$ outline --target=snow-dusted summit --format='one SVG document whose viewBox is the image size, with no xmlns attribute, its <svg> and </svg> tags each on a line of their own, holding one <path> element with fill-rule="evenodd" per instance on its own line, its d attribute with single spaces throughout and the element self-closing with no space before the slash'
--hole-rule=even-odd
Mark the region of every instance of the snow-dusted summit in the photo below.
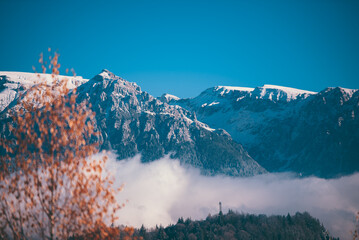
<svg viewBox="0 0 359 240">
<path fill-rule="evenodd" d="M 179 100 L 180 98 L 176 96 L 169 94 L 164 94 L 158 99 L 160 100 L 167 103 L 173 100 Z"/>
<path fill-rule="evenodd" d="M 237 102 L 245 97 L 257 99 L 268 100 L 275 102 L 283 101 L 288 102 L 300 99 L 304 99 L 316 93 L 316 92 L 309 91 L 292 88 L 273 85 L 265 85 L 261 87 L 252 88 L 248 87 L 220 86 L 210 88 L 205 91 L 200 95 L 202 99 L 206 98 L 210 95 L 212 99 L 215 95 L 217 99 L 227 98 L 229 96 L 237 96 Z M 168 93 L 163 95 L 169 95 Z M 178 98 L 174 100 L 179 100 Z"/>
<path fill-rule="evenodd" d="M 8 72 L 0 71 L 0 113 L 13 101 L 17 98 L 19 92 L 23 91 L 27 88 L 31 87 L 37 83 L 44 82 L 51 84 L 54 79 L 51 74 L 43 74 L 20 72 Z M 57 75 L 56 78 L 58 80 L 68 79 L 68 88 L 72 89 L 82 84 L 89 80 L 83 78 L 79 76 L 74 77 L 72 76 L 65 76 Z"/>
</svg>

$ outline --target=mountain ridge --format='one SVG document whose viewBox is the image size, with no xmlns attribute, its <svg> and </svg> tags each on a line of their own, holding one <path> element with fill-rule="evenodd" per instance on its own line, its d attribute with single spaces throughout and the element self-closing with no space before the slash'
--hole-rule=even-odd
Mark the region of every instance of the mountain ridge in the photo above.
<svg viewBox="0 0 359 240">
<path fill-rule="evenodd" d="M 228 175 L 243 176 L 266 172 L 246 152 L 239 144 L 234 142 L 229 135 L 220 130 L 216 130 L 197 120 L 194 114 L 178 106 L 171 106 L 157 99 L 145 92 L 135 83 L 131 83 L 111 73 L 105 70 L 77 88 L 79 103 L 85 100 L 92 104 L 92 109 L 96 114 L 99 129 L 102 134 L 101 144 L 117 151 L 119 158 L 127 158 L 141 152 L 144 161 L 152 161 L 173 152 L 172 157 L 180 159 L 182 163 L 189 164 L 200 168 L 207 174 L 223 173 Z M 219 155 L 218 152 L 223 152 L 224 157 Z"/>
<path fill-rule="evenodd" d="M 172 106 L 157 99 L 145 92 L 135 83 L 129 82 L 104 69 L 97 75 L 76 87 L 77 103 L 87 102 L 96 115 L 95 127 L 100 134 L 99 140 L 101 149 L 109 149 L 115 151 L 120 159 L 128 158 L 140 153 L 144 162 L 152 161 L 167 155 L 180 160 L 181 164 L 188 164 L 198 168 L 206 175 L 221 174 L 236 176 L 251 176 L 268 172 L 254 160 L 248 154 L 239 143 L 235 142 L 226 131 L 211 128 L 207 125 L 197 120 L 196 115 L 178 106 Z"/>
<path fill-rule="evenodd" d="M 72 89 L 77 88 L 79 102 L 86 101 L 90 102 L 96 115 L 96 125 L 101 134 L 100 140 L 102 149 L 115 149 L 120 159 L 129 157 L 142 152 L 143 161 L 152 161 L 168 154 L 184 163 L 200 168 L 206 174 L 224 174 L 236 176 L 249 176 L 266 172 L 264 168 L 271 172 L 292 171 L 305 175 L 315 175 L 321 177 L 335 177 L 359 171 L 359 150 L 355 147 L 359 145 L 359 90 L 339 87 L 328 87 L 319 92 L 315 92 L 267 84 L 256 88 L 228 86 L 218 86 L 206 89 L 197 97 L 182 99 L 166 93 L 157 99 L 141 89 L 136 83 L 131 83 L 105 69 L 91 79 L 71 78 L 68 87 Z M 0 72 L 0 115 L 7 111 L 7 107 L 13 107 L 20 92 L 26 90 L 22 84 L 30 86 L 36 83 L 31 79 L 37 77 L 37 74 L 14 72 Z M 41 75 L 49 82 L 50 75 Z"/>
<path fill-rule="evenodd" d="M 229 132 L 234 139 L 241 143 L 253 158 L 270 171 L 293 171 L 306 175 L 314 175 L 322 177 L 334 177 L 359 171 L 359 153 L 355 144 L 359 144 L 359 137 L 358 102 L 359 90 L 336 87 L 329 87 L 317 93 L 297 90 L 290 96 L 277 91 L 278 95 L 260 94 L 262 88 L 258 87 L 250 91 L 235 87 L 230 87 L 228 91 L 225 87 L 213 87 L 205 90 L 196 97 L 187 99 L 171 100 L 170 104 L 181 106 L 196 113 L 199 120 L 204 122 L 214 128 L 222 128 Z"/>
</svg>

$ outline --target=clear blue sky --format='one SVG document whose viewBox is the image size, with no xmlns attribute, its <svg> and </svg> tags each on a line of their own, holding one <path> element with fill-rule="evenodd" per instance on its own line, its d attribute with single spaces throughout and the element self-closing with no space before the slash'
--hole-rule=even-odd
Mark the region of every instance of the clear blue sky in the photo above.
<svg viewBox="0 0 359 240">
<path fill-rule="evenodd" d="M 219 85 L 226 85 L 252 87 L 268 84 L 280 85 L 316 91 L 320 91 L 328 86 L 340 86 L 350 88 L 359 88 L 359 1 L 339 0 L 294 0 L 198 1 L 171 1 L 143 1 L 139 0 L 115 1 L 32 1 L 0 0 L 0 71 L 32 71 L 32 66 L 36 64 L 40 52 L 46 52 L 49 46 L 60 53 L 61 70 L 73 67 L 78 75 L 90 78 L 105 68 L 132 82 L 136 82 L 146 91 L 157 97 L 165 92 L 184 97 L 195 96 L 208 87 Z"/>
</svg>

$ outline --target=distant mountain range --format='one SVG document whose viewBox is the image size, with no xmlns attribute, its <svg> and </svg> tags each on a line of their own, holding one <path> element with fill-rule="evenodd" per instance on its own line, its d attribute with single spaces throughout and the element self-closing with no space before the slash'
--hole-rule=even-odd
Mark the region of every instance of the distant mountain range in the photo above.
<svg viewBox="0 0 359 240">
<path fill-rule="evenodd" d="M 71 77 L 68 86 L 71 90 L 77 86 L 78 102 L 88 101 L 96 115 L 96 126 L 101 134 L 100 138 L 101 148 L 115 151 L 121 160 L 141 153 L 143 162 L 152 161 L 166 155 L 179 159 L 184 164 L 188 164 L 200 169 L 205 174 L 224 174 L 234 176 L 250 176 L 267 172 L 292 171 L 304 175 L 314 175 L 322 177 L 334 177 L 359 171 L 359 91 L 341 88 L 328 88 L 318 93 L 290 88 L 268 85 L 262 87 L 248 88 L 219 86 L 207 89 L 195 98 L 184 99 L 168 94 L 155 98 L 146 92 L 142 91 L 140 87 L 117 76 L 104 69 L 101 73 L 89 80 L 78 77 Z M 8 72 L 0 72 L 0 127 L 6 123 L 8 109 L 16 105 L 19 93 L 25 90 L 24 86 L 34 85 L 38 78 L 37 74 Z M 48 81 L 52 81 L 50 75 L 40 75 Z"/>
<path fill-rule="evenodd" d="M 178 105 L 190 111 L 195 112 L 198 119 L 214 128 L 222 128 L 230 133 L 233 139 L 241 143 L 254 159 L 270 172 L 287 171 L 293 171 L 303 175 L 314 175 L 322 177 L 334 177 L 352 173 L 359 170 L 359 91 L 337 87 L 325 89 L 319 93 L 271 85 L 264 85 L 263 87 L 247 88 L 219 86 L 207 89 L 195 98 L 183 99 L 163 95 L 161 99 L 173 105 Z"/>
</svg>

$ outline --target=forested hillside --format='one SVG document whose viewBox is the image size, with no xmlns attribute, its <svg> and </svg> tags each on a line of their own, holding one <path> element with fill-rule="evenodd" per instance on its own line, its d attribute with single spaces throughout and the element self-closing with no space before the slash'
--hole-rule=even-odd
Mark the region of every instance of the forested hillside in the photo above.
<svg viewBox="0 0 359 240">
<path fill-rule="evenodd" d="M 156 239 L 188 239 L 192 240 L 201 239 L 279 239 L 283 240 L 286 239 L 308 240 L 313 239 L 333 239 L 317 219 L 313 218 L 307 212 L 303 213 L 296 213 L 295 215 L 279 216 L 254 215 L 250 214 L 242 214 L 236 213 L 230 210 L 225 216 L 221 212 L 219 215 L 209 216 L 204 220 L 198 221 L 194 221 L 187 219 L 180 218 L 176 224 L 165 227 L 160 226 L 149 230 L 142 226 L 140 229 L 135 229 L 134 236 L 141 237 L 145 240 Z M 125 236 L 121 236 L 121 239 L 125 239 Z"/>
</svg>

